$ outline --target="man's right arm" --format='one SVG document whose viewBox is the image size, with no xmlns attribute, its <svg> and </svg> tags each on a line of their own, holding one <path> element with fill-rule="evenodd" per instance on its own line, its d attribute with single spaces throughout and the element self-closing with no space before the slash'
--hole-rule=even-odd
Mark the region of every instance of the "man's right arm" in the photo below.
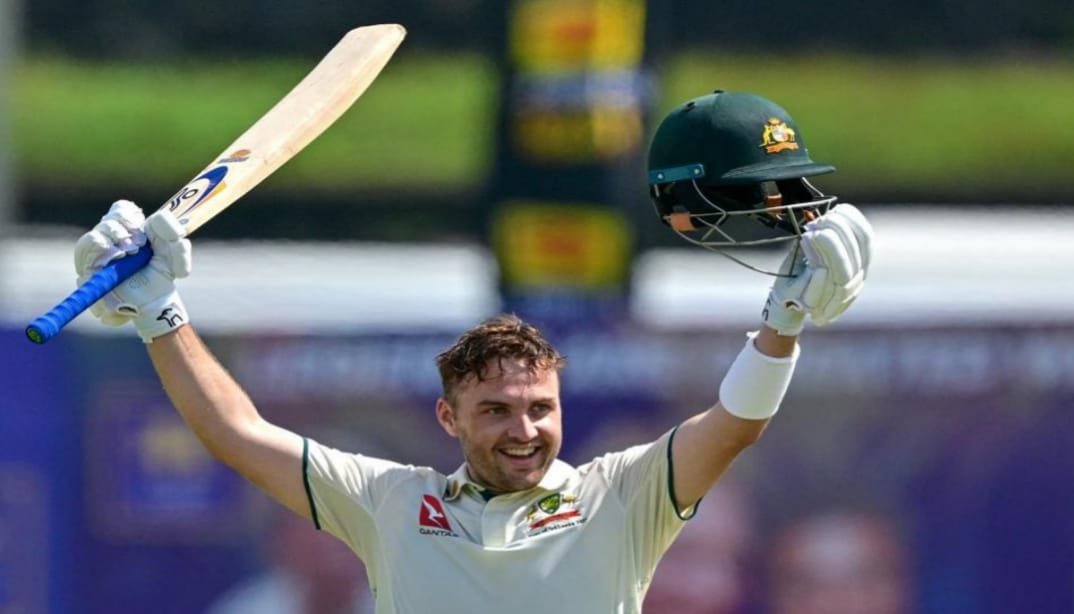
<svg viewBox="0 0 1074 614">
<path fill-rule="evenodd" d="M 147 347 L 154 366 L 169 397 L 181 416 L 214 457 L 230 466 L 252 483 L 291 510 L 307 518 L 312 517 L 303 477 L 303 439 L 296 434 L 272 424 L 263 419 L 245 392 L 209 351 L 190 325 L 184 325 L 172 332 L 155 338 Z"/>
<path fill-rule="evenodd" d="M 135 252 L 148 241 L 155 252 L 148 265 L 92 306 L 90 311 L 106 325 L 119 326 L 131 322 L 144 342 L 165 389 L 184 420 L 212 454 L 287 507 L 304 517 L 313 518 L 305 488 L 303 469 L 304 441 L 297 435 L 263 420 L 246 394 L 209 351 L 189 324 L 189 316 L 173 282 L 190 274 L 192 265 L 192 247 L 181 224 L 165 209 L 146 218 L 140 208 L 128 200 L 115 201 L 97 225 L 79 238 L 73 254 L 79 285 L 107 263 Z"/>
</svg>

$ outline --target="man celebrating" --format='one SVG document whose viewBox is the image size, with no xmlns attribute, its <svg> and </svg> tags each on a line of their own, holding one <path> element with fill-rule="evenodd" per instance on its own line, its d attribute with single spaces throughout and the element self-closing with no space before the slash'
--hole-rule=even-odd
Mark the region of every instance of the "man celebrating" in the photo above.
<svg viewBox="0 0 1074 614">
<path fill-rule="evenodd" d="M 135 204 L 120 200 L 76 248 L 76 268 L 82 277 L 150 240 L 156 254 L 150 265 L 94 306 L 93 313 L 110 325 L 133 321 L 175 407 L 210 452 L 288 508 L 347 543 L 364 562 L 380 613 L 483 612 L 639 612 L 655 566 L 702 498 L 741 451 L 758 439 L 787 390 L 799 351 L 797 340 L 807 318 L 825 325 L 846 310 L 859 293 L 870 261 L 871 228 L 852 205 L 836 205 L 803 178 L 835 169 L 810 161 L 799 130 L 784 110 L 761 97 L 719 92 L 687 102 L 669 115 L 657 131 L 650 153 L 650 185 L 660 219 L 690 241 L 721 251 L 736 245 L 784 241 L 791 247 L 764 307 L 761 329 L 750 337 L 719 386 L 719 401 L 648 444 L 608 454 L 576 468 L 556 459 L 563 439 L 558 375 L 566 362 L 536 328 L 510 315 L 494 317 L 466 332 L 436 359 L 444 385 L 434 415 L 447 434 L 459 440 L 464 462 L 452 475 L 329 448 L 269 423 L 196 335 L 173 281 L 190 273 L 191 248 L 172 216 L 160 211 L 146 220 Z M 736 225 L 776 235 L 764 238 L 736 236 Z"/>
</svg>

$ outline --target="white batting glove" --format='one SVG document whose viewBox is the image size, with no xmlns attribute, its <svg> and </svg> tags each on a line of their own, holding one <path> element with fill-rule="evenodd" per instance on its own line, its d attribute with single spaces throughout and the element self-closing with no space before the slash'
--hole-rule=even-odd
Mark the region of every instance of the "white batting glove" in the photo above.
<svg viewBox="0 0 1074 614">
<path fill-rule="evenodd" d="M 821 218 L 807 224 L 800 242 L 783 263 L 780 272 L 792 276 L 779 278 L 773 285 L 762 315 L 765 323 L 782 335 L 797 335 L 803 330 L 806 314 L 816 326 L 822 326 L 832 322 L 848 309 L 862 290 L 872 258 L 873 231 L 870 224 L 857 208 L 849 204 L 839 204 Z"/>
<path fill-rule="evenodd" d="M 118 326 L 132 320 L 140 336 L 146 343 L 188 322 L 186 309 L 175 287 L 174 280 L 189 275 L 192 262 L 192 250 L 182 228 L 169 212 L 157 212 L 147 219 L 133 202 L 122 200 L 114 203 L 100 223 L 78 240 L 75 250 L 75 266 L 80 285 L 102 267 L 115 259 L 134 253 L 149 240 L 155 253 L 148 265 L 92 306 L 90 312 L 107 325 Z"/>
<path fill-rule="evenodd" d="M 804 328 L 806 313 L 805 309 L 799 298 L 804 292 L 804 286 L 808 284 L 808 277 L 805 273 L 806 266 L 803 249 L 797 243 L 780 266 L 779 273 L 785 277 L 779 277 L 772 287 L 762 312 L 762 319 L 764 324 L 777 331 L 778 335 L 795 336 L 801 333 Z"/>
</svg>

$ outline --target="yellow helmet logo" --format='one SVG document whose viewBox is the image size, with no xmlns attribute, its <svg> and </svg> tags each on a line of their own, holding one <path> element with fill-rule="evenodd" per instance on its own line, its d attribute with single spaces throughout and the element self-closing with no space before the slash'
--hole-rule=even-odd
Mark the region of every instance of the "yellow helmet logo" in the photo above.
<svg viewBox="0 0 1074 614">
<path fill-rule="evenodd" d="M 758 146 L 765 149 L 766 153 L 771 154 L 786 150 L 796 150 L 800 147 L 796 141 L 796 132 L 786 124 L 786 122 L 777 118 L 770 118 L 765 125 L 762 135 L 762 143 Z"/>
</svg>

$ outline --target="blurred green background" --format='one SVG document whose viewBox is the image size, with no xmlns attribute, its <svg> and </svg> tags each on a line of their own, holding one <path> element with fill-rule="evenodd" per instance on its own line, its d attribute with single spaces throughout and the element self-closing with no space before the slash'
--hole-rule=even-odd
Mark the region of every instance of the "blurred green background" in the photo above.
<svg viewBox="0 0 1074 614">
<path fill-rule="evenodd" d="M 235 223 L 227 213 L 205 231 L 206 235 L 406 240 L 484 235 L 474 208 L 488 195 L 496 155 L 497 105 L 505 87 L 499 59 L 508 30 L 506 4 L 489 0 L 374 0 L 353 6 L 243 0 L 206 6 L 171 0 L 112 3 L 47 0 L 16 5 L 15 53 L 7 88 L 17 195 L 9 217 L 16 223 L 85 225 L 95 220 L 101 204 L 121 195 L 143 202 L 160 202 L 191 177 L 296 83 L 349 26 L 394 21 L 408 25 L 408 40 L 389 67 L 350 113 L 249 196 L 267 211 L 257 226 Z M 926 1 L 897 7 L 838 1 L 805 9 L 790 0 L 773 0 L 760 9 L 750 2 L 707 3 L 676 0 L 648 6 L 645 48 L 650 124 L 675 103 L 717 89 L 752 91 L 782 103 L 800 123 L 814 158 L 836 165 L 840 172 L 818 180 L 821 187 L 855 203 L 1066 204 L 1074 200 L 1069 174 L 1074 158 L 1074 4 L 1059 0 L 979 4 L 970 0 Z M 290 204 L 297 198 L 322 216 L 293 217 Z M 637 201 L 620 205 L 650 214 L 640 179 Z M 618 0 L 602 0 L 613 11 Z"/>
<path fill-rule="evenodd" d="M 910 59 L 834 53 L 785 56 L 723 52 L 686 51 L 668 58 L 660 70 L 658 111 L 717 87 L 757 92 L 783 103 L 805 128 L 813 157 L 836 164 L 840 172 L 824 183 L 864 200 L 919 199 L 946 202 L 1063 199 L 1069 197 L 1068 179 L 1074 154 L 1074 60 L 1067 57 L 977 57 L 935 56 Z M 34 184 L 166 190 L 194 172 L 262 114 L 311 68 L 308 59 L 117 63 L 37 55 L 18 63 L 13 83 L 14 134 L 18 167 L 25 180 Z M 483 180 L 491 152 L 497 74 L 490 60 L 473 52 L 449 56 L 404 52 L 353 110 L 270 180 L 273 186 L 333 193 L 426 185 L 452 190 L 474 188 Z"/>
</svg>

